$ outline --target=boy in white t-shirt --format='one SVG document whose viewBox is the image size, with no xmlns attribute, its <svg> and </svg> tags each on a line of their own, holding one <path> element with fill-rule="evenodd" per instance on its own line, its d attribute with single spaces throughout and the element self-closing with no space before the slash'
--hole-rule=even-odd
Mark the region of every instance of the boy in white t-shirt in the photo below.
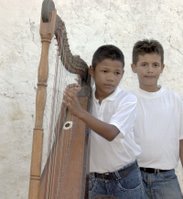
<svg viewBox="0 0 183 199">
<path fill-rule="evenodd" d="M 139 82 L 139 89 L 133 93 L 137 96 L 138 103 L 137 104 L 137 115 L 134 129 L 136 142 L 141 146 L 142 152 L 137 160 L 140 167 L 146 194 L 146 198 L 153 199 L 178 199 L 182 198 L 180 187 L 174 170 L 177 166 L 180 157 L 181 162 L 183 166 L 183 103 L 180 97 L 176 93 L 158 85 L 158 80 L 160 75 L 163 71 L 164 65 L 164 51 L 162 46 L 157 40 L 143 40 L 135 43 L 133 48 L 132 59 L 133 60 L 132 67 L 133 72 L 137 74 Z"/>
<path fill-rule="evenodd" d="M 88 125 L 87 126 L 91 129 L 90 158 L 89 192 L 90 199 L 93 199 L 97 196 L 113 196 L 119 199 L 144 199 L 144 191 L 139 168 L 136 161 L 136 157 L 141 151 L 138 145 L 134 141 L 134 134 L 133 130 L 136 113 L 136 97 L 132 94 L 121 90 L 118 86 L 123 76 L 124 70 L 124 56 L 120 49 L 113 45 L 104 45 L 97 49 L 93 56 L 92 65 L 90 68 L 90 73 L 95 83 L 95 87 L 93 88 L 92 103 L 92 109 L 90 113 L 82 109 L 77 97 L 77 92 L 81 89 L 77 86 L 71 88 L 67 88 L 64 95 L 64 102 L 72 113 Z"/>
</svg>

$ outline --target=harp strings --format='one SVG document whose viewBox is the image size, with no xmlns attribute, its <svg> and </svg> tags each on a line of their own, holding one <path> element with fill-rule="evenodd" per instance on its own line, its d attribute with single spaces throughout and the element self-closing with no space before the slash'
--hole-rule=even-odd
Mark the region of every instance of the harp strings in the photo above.
<svg viewBox="0 0 183 199">
<path fill-rule="evenodd" d="M 55 174 L 55 169 L 57 148 L 57 141 L 58 129 L 59 123 L 57 123 L 58 119 L 58 110 L 60 110 L 60 104 L 62 103 L 61 99 L 62 87 L 63 85 L 60 86 L 61 78 L 62 80 L 65 76 L 62 74 L 61 69 L 59 62 L 59 52 L 57 51 L 55 68 L 54 81 L 54 83 L 52 91 L 52 99 L 50 119 L 49 129 L 48 146 L 48 152 L 50 160 L 48 163 L 47 181 L 46 184 L 47 195 L 46 196 L 47 198 L 51 198 L 52 191 L 54 187 L 54 181 L 53 181 Z M 54 144 L 56 146 L 53 148 Z"/>
<path fill-rule="evenodd" d="M 66 110 L 62 103 L 63 92 L 67 85 L 76 82 L 76 75 L 73 75 L 65 69 L 64 65 L 67 62 L 64 48 L 62 45 L 58 47 L 56 58 L 55 70 L 53 78 L 54 79 L 52 96 L 51 99 L 51 109 L 49 126 L 48 144 L 47 154 L 48 154 L 50 160 L 48 166 L 47 164 L 48 169 L 48 173 L 46 182 L 47 198 L 55 198 L 55 199 L 60 197 L 60 192 L 62 188 L 61 185 L 61 181 L 64 175 L 66 175 L 64 172 L 64 167 L 66 167 L 69 160 L 69 150 L 72 138 L 72 127 L 69 133 L 66 134 L 62 132 L 62 128 L 64 124 L 66 116 Z M 59 138 L 63 146 L 60 157 L 58 155 L 60 152 L 60 148 L 58 145 Z M 63 43 L 63 38 L 61 38 L 61 43 Z M 70 119 L 72 122 L 72 115 Z M 55 184 L 55 180 L 57 181 Z"/>
<path fill-rule="evenodd" d="M 62 151 L 60 157 L 57 161 L 59 169 L 59 174 L 56 183 L 57 187 L 55 189 L 55 193 L 54 198 L 57 199 L 61 198 L 61 193 L 64 191 L 63 178 L 66 178 L 67 172 L 65 172 L 67 169 L 68 165 L 70 161 L 70 150 L 72 142 L 73 134 L 73 129 L 71 125 L 71 129 L 70 127 L 69 131 L 65 131 L 65 124 L 68 122 L 74 123 L 73 122 L 73 116 L 71 115 L 70 114 L 68 119 L 68 110 L 64 106 L 62 103 L 61 112 L 61 119 L 60 126 L 58 126 L 58 130 L 60 131 L 61 135 L 60 143 L 62 146 Z M 60 56 L 64 56 L 59 60 L 62 60 L 61 64 L 63 64 L 62 67 L 63 72 L 64 70 L 64 75 L 66 72 L 66 77 L 64 81 L 65 82 L 66 82 L 65 86 L 69 86 L 68 85 L 76 82 L 78 78 L 75 78 L 78 76 L 75 74 L 68 72 L 72 70 L 66 70 L 64 66 L 68 62 L 67 57 L 67 51 L 65 51 L 64 46 L 65 45 L 61 45 L 61 52 Z M 58 134 L 57 140 L 59 140 L 59 138 L 60 134 Z M 61 43 L 64 43 L 63 38 Z M 65 121 L 68 120 L 69 118 L 69 121 Z M 69 66 L 68 66 L 66 67 L 71 67 Z"/>
</svg>

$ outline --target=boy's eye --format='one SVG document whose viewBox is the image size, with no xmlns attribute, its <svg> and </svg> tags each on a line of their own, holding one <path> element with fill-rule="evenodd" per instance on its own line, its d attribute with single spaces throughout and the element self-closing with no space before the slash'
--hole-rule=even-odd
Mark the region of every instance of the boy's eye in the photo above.
<svg viewBox="0 0 183 199">
<path fill-rule="evenodd" d="M 159 64 L 158 63 L 154 63 L 153 66 L 155 68 L 159 67 Z"/>
<path fill-rule="evenodd" d="M 120 75 L 121 73 L 117 71 L 116 73 L 115 71 L 115 75 Z"/>
<path fill-rule="evenodd" d="M 148 64 L 146 63 L 142 63 L 141 66 L 143 67 L 147 67 Z"/>
</svg>

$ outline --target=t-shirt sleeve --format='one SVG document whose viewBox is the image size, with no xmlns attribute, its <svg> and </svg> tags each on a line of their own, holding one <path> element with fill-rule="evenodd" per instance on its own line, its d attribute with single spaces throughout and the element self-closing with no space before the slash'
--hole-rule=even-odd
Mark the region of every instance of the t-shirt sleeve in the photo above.
<svg viewBox="0 0 183 199">
<path fill-rule="evenodd" d="M 122 101 L 118 106 L 115 114 L 111 117 L 110 124 L 114 125 L 115 126 L 119 129 L 120 133 L 118 136 L 120 136 L 124 137 L 127 133 L 132 132 L 133 129 L 136 116 L 136 108 L 137 100 L 135 96 L 134 96 L 124 102 Z"/>
</svg>

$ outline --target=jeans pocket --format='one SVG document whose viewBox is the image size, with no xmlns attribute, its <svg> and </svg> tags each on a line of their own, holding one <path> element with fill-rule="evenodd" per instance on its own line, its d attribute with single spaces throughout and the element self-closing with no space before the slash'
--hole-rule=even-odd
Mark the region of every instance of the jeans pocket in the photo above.
<svg viewBox="0 0 183 199">
<path fill-rule="evenodd" d="M 117 183 L 118 184 L 118 188 L 122 190 L 126 190 L 126 191 L 128 190 L 143 189 L 143 187 L 141 175 L 140 171 L 137 167 L 137 169 L 135 169 L 132 171 L 124 178 L 119 179 Z"/>
<path fill-rule="evenodd" d="M 165 180 L 166 181 L 167 180 L 171 180 L 175 179 L 176 181 L 177 177 L 174 170 L 171 170 L 166 172 L 162 172 L 158 175 L 162 178 L 163 182 Z"/>
</svg>

